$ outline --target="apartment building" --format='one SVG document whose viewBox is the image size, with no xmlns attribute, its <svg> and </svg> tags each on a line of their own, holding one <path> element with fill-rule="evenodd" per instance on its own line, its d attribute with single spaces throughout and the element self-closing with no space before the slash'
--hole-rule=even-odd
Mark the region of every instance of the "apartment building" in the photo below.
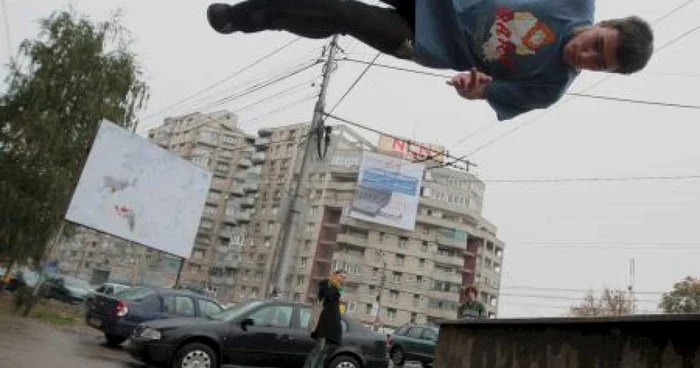
<svg viewBox="0 0 700 368">
<path fill-rule="evenodd" d="M 481 216 L 485 188 L 484 183 L 471 173 L 445 168 L 434 168 L 425 172 L 415 231 L 406 231 L 354 219 L 347 215 L 347 209 L 354 197 L 363 151 L 378 151 L 376 147 L 348 128 L 338 126 L 334 133 L 331 147 L 325 160 L 311 159 L 309 176 L 304 183 L 302 196 L 308 198 L 300 210 L 301 222 L 297 225 L 294 265 L 289 271 L 287 294 L 293 300 L 308 301 L 315 295 L 317 283 L 335 269 L 345 269 L 351 275 L 344 295 L 348 301 L 347 313 L 368 324 L 378 323 L 392 329 L 405 323 L 424 323 L 443 318 L 455 318 L 465 284 L 479 287 L 479 298 L 486 304 L 490 317 L 497 316 L 500 275 L 505 244 L 496 237 L 497 228 Z M 276 155 L 271 152 L 263 168 L 263 179 L 255 217 L 268 213 L 274 217 L 265 217 L 267 232 L 263 241 L 274 246 L 278 242 L 280 201 L 275 201 L 289 190 L 292 162 L 294 146 L 289 146 Z M 291 129 L 296 131 L 303 126 L 274 129 L 273 137 L 282 138 Z M 274 267 L 266 276 L 273 277 Z"/>
</svg>

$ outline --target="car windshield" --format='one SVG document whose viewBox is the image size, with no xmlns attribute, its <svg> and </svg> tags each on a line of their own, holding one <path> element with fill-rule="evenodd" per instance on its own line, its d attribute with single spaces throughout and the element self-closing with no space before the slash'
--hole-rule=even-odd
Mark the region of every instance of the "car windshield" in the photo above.
<svg viewBox="0 0 700 368">
<path fill-rule="evenodd" d="M 154 291 L 153 289 L 145 287 L 135 287 L 124 290 L 120 291 L 114 294 L 118 298 L 126 300 L 139 301 L 152 294 Z"/>
<path fill-rule="evenodd" d="M 69 287 L 86 290 L 91 290 L 90 285 L 86 281 L 75 278 L 68 276 L 63 276 L 64 281 L 66 286 Z"/>
<path fill-rule="evenodd" d="M 264 303 L 261 301 L 249 301 L 244 303 L 231 307 L 225 310 L 220 313 L 210 316 L 211 319 L 226 321 L 231 321 L 237 318 Z"/>
</svg>

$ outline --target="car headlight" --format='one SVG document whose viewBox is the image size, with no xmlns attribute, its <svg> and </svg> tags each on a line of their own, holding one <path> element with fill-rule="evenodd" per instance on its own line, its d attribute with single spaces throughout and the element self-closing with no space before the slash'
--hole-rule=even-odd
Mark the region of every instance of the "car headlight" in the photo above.
<svg viewBox="0 0 700 368">
<path fill-rule="evenodd" d="M 146 339 L 155 340 L 160 340 L 161 338 L 161 332 L 155 329 L 151 328 L 146 328 L 141 331 L 139 337 Z"/>
</svg>

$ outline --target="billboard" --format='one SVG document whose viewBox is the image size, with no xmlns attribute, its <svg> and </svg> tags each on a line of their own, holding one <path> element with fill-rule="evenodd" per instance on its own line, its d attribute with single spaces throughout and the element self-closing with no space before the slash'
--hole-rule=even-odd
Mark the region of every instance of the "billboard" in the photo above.
<svg viewBox="0 0 700 368">
<path fill-rule="evenodd" d="M 211 180 L 211 173 L 202 168 L 139 137 L 108 121 L 102 121 L 68 209 L 66 220 L 177 256 L 185 258 L 190 256 Z"/>
<path fill-rule="evenodd" d="M 444 163 L 445 159 L 446 150 L 444 146 L 434 145 L 426 143 L 414 142 L 384 135 L 380 135 L 378 145 L 378 149 L 383 152 L 397 153 L 405 157 L 413 159 L 420 158 L 424 159 L 428 157 L 433 161 L 441 163 Z"/>
<path fill-rule="evenodd" d="M 349 216 L 361 220 L 411 231 L 414 230 L 424 168 L 423 164 L 410 163 L 397 158 L 370 152 L 363 152 L 356 193 L 349 209 Z"/>
</svg>

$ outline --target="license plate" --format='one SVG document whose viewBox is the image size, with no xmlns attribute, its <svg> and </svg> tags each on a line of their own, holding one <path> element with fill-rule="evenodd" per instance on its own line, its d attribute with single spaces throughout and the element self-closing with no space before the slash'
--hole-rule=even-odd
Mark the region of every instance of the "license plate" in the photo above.
<svg viewBox="0 0 700 368">
<path fill-rule="evenodd" d="M 89 318 L 88 320 L 88 324 L 94 327 L 98 327 L 97 328 L 101 327 L 102 322 L 100 319 L 94 318 Z"/>
</svg>

